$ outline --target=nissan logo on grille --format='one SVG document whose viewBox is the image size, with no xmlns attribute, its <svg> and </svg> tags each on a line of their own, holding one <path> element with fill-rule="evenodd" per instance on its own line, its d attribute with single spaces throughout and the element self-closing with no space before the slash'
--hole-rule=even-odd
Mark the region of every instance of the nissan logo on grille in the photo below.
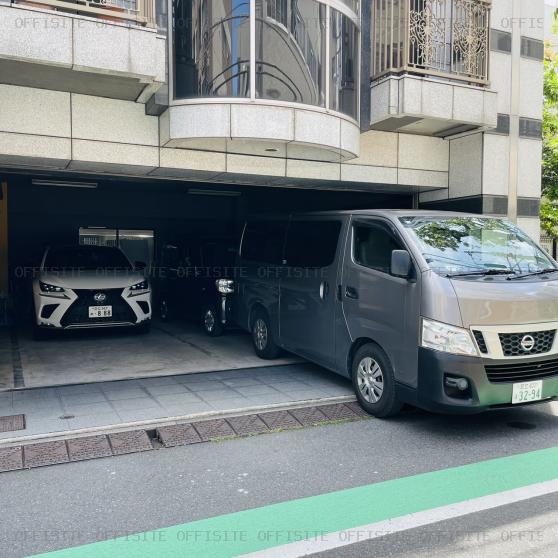
<svg viewBox="0 0 558 558">
<path fill-rule="evenodd" d="M 106 294 L 102 293 L 96 293 L 93 298 L 94 298 L 95 302 L 100 303 L 105 302 L 106 298 L 107 298 Z"/>
<path fill-rule="evenodd" d="M 525 335 L 522 339 L 520 343 L 521 347 L 525 352 L 529 352 L 532 351 L 535 346 L 535 339 L 530 335 Z"/>
</svg>

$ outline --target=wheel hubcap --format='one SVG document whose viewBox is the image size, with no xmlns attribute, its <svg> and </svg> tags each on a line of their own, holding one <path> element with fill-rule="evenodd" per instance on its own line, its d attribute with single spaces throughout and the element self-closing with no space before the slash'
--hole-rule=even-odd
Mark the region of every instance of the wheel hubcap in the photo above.
<svg viewBox="0 0 558 558">
<path fill-rule="evenodd" d="M 204 322 L 206 330 L 210 332 L 213 331 L 215 324 L 215 319 L 213 314 L 211 310 L 207 310 L 204 317 Z"/>
<path fill-rule="evenodd" d="M 384 380 L 382 370 L 378 363 L 371 357 L 365 357 L 360 362 L 357 369 L 357 374 L 358 388 L 360 393 L 365 400 L 370 403 L 376 403 L 381 399 L 384 389 Z"/>
<path fill-rule="evenodd" d="M 258 350 L 263 351 L 267 344 L 268 333 L 267 332 L 267 326 L 264 320 L 260 318 L 255 321 L 254 327 L 254 339 L 256 346 Z"/>
</svg>

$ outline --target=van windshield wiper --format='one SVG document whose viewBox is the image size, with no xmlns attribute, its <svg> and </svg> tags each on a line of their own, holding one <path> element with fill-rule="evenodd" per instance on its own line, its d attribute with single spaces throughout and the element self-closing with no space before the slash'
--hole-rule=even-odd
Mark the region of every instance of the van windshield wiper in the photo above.
<svg viewBox="0 0 558 558">
<path fill-rule="evenodd" d="M 508 275 L 514 272 L 510 269 L 487 269 L 485 270 L 474 271 L 452 274 L 448 274 L 447 277 L 450 278 L 462 277 L 473 276 L 479 276 L 502 275 Z"/>
<path fill-rule="evenodd" d="M 514 280 L 528 277 L 547 274 L 549 273 L 558 272 L 558 268 L 548 268 L 543 270 L 521 274 L 518 274 L 508 278 L 508 280 Z"/>
</svg>

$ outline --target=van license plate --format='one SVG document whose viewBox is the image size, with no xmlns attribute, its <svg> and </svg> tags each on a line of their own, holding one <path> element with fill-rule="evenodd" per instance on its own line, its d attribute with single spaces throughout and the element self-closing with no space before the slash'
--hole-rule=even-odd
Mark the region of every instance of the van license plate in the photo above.
<svg viewBox="0 0 558 558">
<path fill-rule="evenodd" d="M 103 318 L 112 317 L 112 306 L 89 306 L 89 318 Z"/>
<path fill-rule="evenodd" d="M 543 380 L 539 381 L 528 382 L 520 383 L 513 384 L 513 389 L 512 404 L 520 404 L 535 401 L 540 401 L 543 397 Z"/>
</svg>

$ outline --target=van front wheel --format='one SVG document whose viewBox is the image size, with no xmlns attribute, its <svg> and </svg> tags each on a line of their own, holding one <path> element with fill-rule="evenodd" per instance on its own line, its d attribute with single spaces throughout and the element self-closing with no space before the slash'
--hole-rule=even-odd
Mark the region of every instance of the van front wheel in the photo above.
<svg viewBox="0 0 558 558">
<path fill-rule="evenodd" d="M 262 359 L 270 360 L 278 357 L 281 351 L 280 347 L 276 343 L 273 336 L 268 316 L 262 311 L 258 311 L 254 317 L 252 328 L 252 337 L 255 353 Z"/>
<path fill-rule="evenodd" d="M 386 418 L 396 414 L 402 409 L 402 404 L 396 396 L 394 372 L 388 357 L 380 348 L 373 344 L 367 344 L 360 348 L 354 356 L 352 364 L 352 383 L 360 406 L 368 413 L 379 418 Z"/>
</svg>

